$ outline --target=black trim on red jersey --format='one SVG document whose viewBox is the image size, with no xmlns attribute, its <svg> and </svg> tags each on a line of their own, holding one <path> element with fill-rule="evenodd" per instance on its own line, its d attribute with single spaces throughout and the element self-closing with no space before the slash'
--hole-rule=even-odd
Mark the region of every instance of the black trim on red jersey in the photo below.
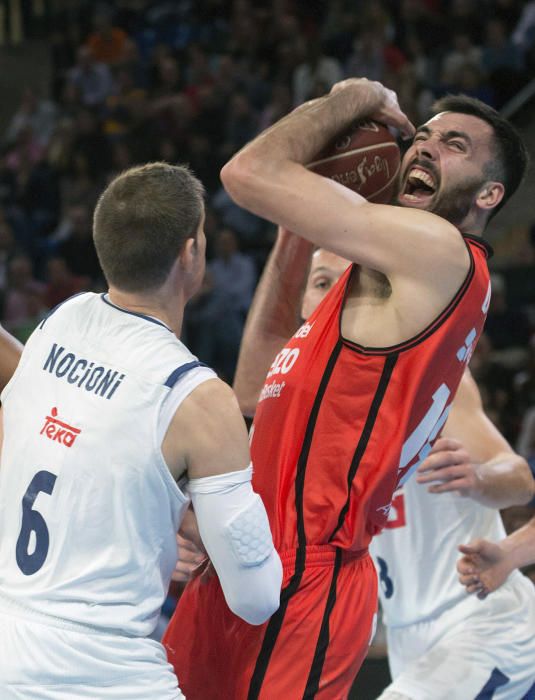
<svg viewBox="0 0 535 700">
<path fill-rule="evenodd" d="M 366 449 L 376 421 L 382 401 L 385 395 L 391 377 L 398 358 L 398 354 L 389 354 L 385 360 L 382 373 L 361 434 L 348 472 L 347 483 L 348 493 L 346 501 L 340 512 L 337 524 L 327 542 L 331 543 L 337 533 L 343 525 L 347 513 L 349 508 L 352 490 L 351 487 L 356 473 Z"/>
<path fill-rule="evenodd" d="M 298 543 L 295 560 L 294 572 L 287 586 L 281 590 L 280 606 L 269 621 L 251 679 L 248 695 L 248 700 L 255 700 L 259 696 L 277 638 L 281 630 L 286 612 L 290 599 L 297 591 L 301 582 L 306 562 L 306 537 L 304 513 L 304 488 L 307 463 L 313 436 L 321 404 L 337 360 L 342 348 L 342 340 L 339 339 L 333 349 L 326 366 L 309 416 L 301 450 L 297 463 L 295 483 L 295 505 L 296 511 Z"/>
<path fill-rule="evenodd" d="M 481 237 L 470 234 L 462 234 L 463 238 L 469 240 L 477 245 L 485 252 L 487 259 L 489 259 L 494 256 L 494 251 L 491 245 L 485 240 Z"/>
<path fill-rule="evenodd" d="M 318 691 L 321 676 L 330 639 L 329 621 L 336 602 L 337 592 L 337 582 L 342 560 L 342 550 L 337 547 L 333 573 L 319 635 L 311 667 L 303 696 L 303 700 L 311 700 L 316 697 Z"/>
<path fill-rule="evenodd" d="M 415 336 L 396 345 L 383 347 L 371 347 L 361 345 L 343 337 L 341 328 L 342 318 L 342 313 L 356 266 L 354 265 L 347 282 L 342 307 L 339 316 L 339 333 L 345 346 L 360 354 L 369 355 L 386 355 L 403 352 L 412 348 L 426 340 L 449 318 L 464 296 L 475 274 L 475 262 L 471 246 L 465 241 L 470 259 L 470 264 L 468 272 L 461 286 L 446 308 L 425 328 Z M 486 251 L 486 243 L 481 239 L 466 235 L 463 239 L 469 239 L 471 243 Z"/>
</svg>

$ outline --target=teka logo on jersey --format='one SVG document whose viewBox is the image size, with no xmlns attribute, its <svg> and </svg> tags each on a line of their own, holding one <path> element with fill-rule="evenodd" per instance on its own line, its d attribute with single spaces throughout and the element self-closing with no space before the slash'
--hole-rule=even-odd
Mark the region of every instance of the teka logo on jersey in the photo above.
<svg viewBox="0 0 535 700">
<path fill-rule="evenodd" d="M 48 438 L 61 444 L 67 447 L 71 447 L 74 443 L 81 430 L 65 423 L 61 421 L 57 418 L 58 414 L 57 408 L 53 407 L 51 410 L 51 415 L 46 416 L 44 425 L 39 434 L 45 435 Z"/>
</svg>

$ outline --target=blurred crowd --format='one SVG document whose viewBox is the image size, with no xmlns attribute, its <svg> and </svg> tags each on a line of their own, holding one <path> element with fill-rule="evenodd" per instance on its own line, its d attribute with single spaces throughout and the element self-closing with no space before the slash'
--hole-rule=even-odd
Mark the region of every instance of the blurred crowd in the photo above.
<svg viewBox="0 0 535 700">
<path fill-rule="evenodd" d="M 77 291 L 105 289 L 91 237 L 91 214 L 99 193 L 110 179 L 129 166 L 151 160 L 188 163 L 205 184 L 207 195 L 206 229 L 209 261 L 203 288 L 188 307 L 183 335 L 193 351 L 231 381 L 245 317 L 274 233 L 273 227 L 235 206 L 220 186 L 219 169 L 231 154 L 297 104 L 328 91 L 334 82 L 353 74 L 380 81 L 397 90 L 401 105 L 416 124 L 426 119 L 432 100 L 448 92 L 464 92 L 501 109 L 535 74 L 535 1 L 509 0 L 333 0 L 329 2 L 289 0 L 165 0 L 99 2 L 56 3 L 45 28 L 50 49 L 51 82 L 40 91 L 25 88 L 0 143 L 0 295 L 2 324 L 23 341 L 48 310 Z M 535 463 L 535 356 L 533 310 L 509 305 L 506 278 L 495 274 L 493 300 L 486 332 L 471 363 L 490 416 L 513 444 Z"/>
</svg>

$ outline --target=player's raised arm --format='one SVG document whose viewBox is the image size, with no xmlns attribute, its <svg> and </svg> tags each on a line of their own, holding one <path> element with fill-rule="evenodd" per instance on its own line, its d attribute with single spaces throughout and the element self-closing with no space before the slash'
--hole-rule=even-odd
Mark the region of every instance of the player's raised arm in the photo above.
<svg viewBox="0 0 535 700">
<path fill-rule="evenodd" d="M 412 126 L 400 109 L 394 94 L 379 84 L 362 79 L 351 79 L 339 84 L 329 95 L 304 104 L 244 147 L 222 170 L 221 177 L 228 192 L 237 203 L 265 218 L 278 223 L 318 245 L 360 264 L 391 276 L 400 275 L 425 281 L 437 288 L 444 284 L 444 296 L 460 285 L 468 267 L 468 255 L 457 229 L 444 219 L 415 208 L 393 208 L 386 205 L 372 204 L 340 184 L 312 173 L 305 167 L 329 140 L 357 119 L 373 118 L 400 129 L 406 134 L 412 134 Z M 438 187 L 438 181 L 432 181 L 432 187 Z"/>
<path fill-rule="evenodd" d="M 260 624 L 272 615 L 278 607 L 282 578 L 282 569 L 279 557 L 274 549 L 268 519 L 261 499 L 252 489 L 247 430 L 235 396 L 230 388 L 217 378 L 203 383 L 188 396 L 177 410 L 163 444 L 163 452 L 166 463 L 173 466 L 175 476 L 186 470 L 189 478 L 188 488 L 204 546 L 220 580 L 227 604 L 234 613 L 252 624 Z M 184 435 L 189 438 L 185 447 Z"/>
<path fill-rule="evenodd" d="M 429 485 L 429 492 L 437 494 L 454 491 L 470 497 L 486 506 L 499 509 L 528 503 L 533 496 L 533 479 L 526 461 L 514 451 L 485 414 L 477 385 L 467 369 L 464 374 L 441 438 L 435 444 L 433 449 L 418 471 L 417 482 Z"/>
<path fill-rule="evenodd" d="M 460 582 L 464 585 L 469 593 L 476 593 L 482 599 L 501 586 L 515 569 L 530 565 L 535 563 L 535 516 L 525 525 L 498 543 L 493 543 L 482 539 L 474 541 L 467 545 L 460 545 L 459 549 L 463 556 L 457 564 Z"/>
<path fill-rule="evenodd" d="M 262 385 L 270 366 L 277 354 L 299 327 L 301 320 L 300 312 L 302 295 L 305 287 L 313 246 L 307 241 L 279 227 L 277 238 L 256 289 L 243 334 L 234 382 L 234 387 L 243 415 L 253 417 Z"/>
</svg>

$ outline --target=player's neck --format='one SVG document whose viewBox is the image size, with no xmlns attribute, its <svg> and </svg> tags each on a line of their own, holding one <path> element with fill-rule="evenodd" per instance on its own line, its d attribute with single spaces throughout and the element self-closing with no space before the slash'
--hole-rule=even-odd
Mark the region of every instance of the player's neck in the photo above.
<svg viewBox="0 0 535 700">
<path fill-rule="evenodd" d="M 152 293 L 134 293 L 126 292 L 110 286 L 108 293 L 109 299 L 112 303 L 121 308 L 132 312 L 153 318 L 163 323 L 179 338 L 181 334 L 183 318 L 184 301 L 176 296 L 170 296 L 159 290 Z"/>
<path fill-rule="evenodd" d="M 469 234 L 469 235 L 482 237 L 488 221 L 488 213 L 473 206 L 465 218 L 457 227 L 462 234 Z"/>
</svg>

